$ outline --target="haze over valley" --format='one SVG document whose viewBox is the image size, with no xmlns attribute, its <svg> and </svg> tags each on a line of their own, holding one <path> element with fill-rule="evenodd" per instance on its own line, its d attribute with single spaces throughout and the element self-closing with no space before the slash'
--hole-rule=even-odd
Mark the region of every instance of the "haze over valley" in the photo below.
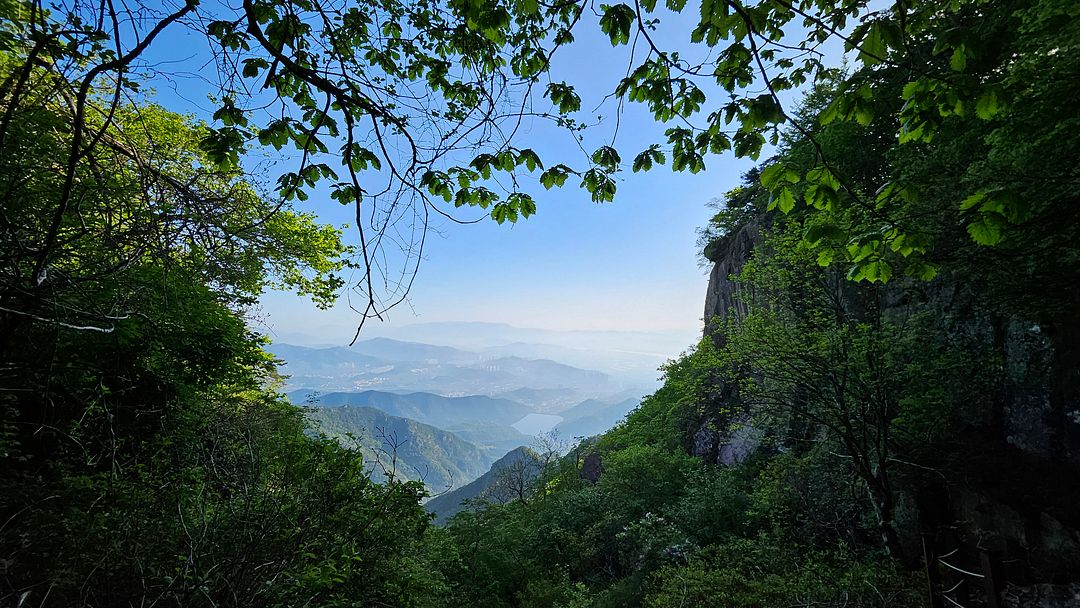
<svg viewBox="0 0 1080 608">
<path fill-rule="evenodd" d="M 311 428 L 363 452 L 367 469 L 374 479 L 399 478 L 422 481 L 432 495 L 443 495 L 438 508 L 456 512 L 455 492 L 475 481 L 483 487 L 464 491 L 465 498 L 482 493 L 490 468 L 500 462 L 518 462 L 530 448 L 560 449 L 610 429 L 657 387 L 658 367 L 668 358 L 675 356 L 686 337 L 646 332 L 578 332 L 520 328 L 502 324 L 476 323 L 435 323 L 404 326 L 357 342 L 353 347 L 300 345 L 277 341 L 268 349 L 283 362 L 286 394 L 293 403 L 306 406 Z M 509 461 L 503 459 L 512 453 L 518 455 Z"/>
</svg>

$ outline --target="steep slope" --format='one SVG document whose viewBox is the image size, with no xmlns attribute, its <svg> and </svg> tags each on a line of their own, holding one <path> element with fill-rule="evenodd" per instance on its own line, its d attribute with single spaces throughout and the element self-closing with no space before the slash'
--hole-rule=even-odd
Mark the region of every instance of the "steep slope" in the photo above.
<svg viewBox="0 0 1080 608">
<path fill-rule="evenodd" d="M 436 523 L 443 523 L 457 513 L 467 508 L 466 501 L 478 499 L 496 502 L 505 502 L 518 498 L 518 491 L 526 491 L 530 483 L 539 475 L 541 467 L 541 457 L 533 450 L 526 447 L 520 447 L 511 451 L 495 462 L 488 471 L 470 483 L 437 496 L 428 501 L 425 506 L 429 512 L 436 514 Z"/>
<path fill-rule="evenodd" d="M 306 413 L 313 428 L 348 445 L 354 445 L 360 448 L 370 463 L 373 478 L 383 480 L 391 468 L 398 477 L 423 481 L 432 492 L 438 492 L 467 483 L 483 474 L 492 461 L 491 456 L 485 451 L 452 433 L 414 420 L 389 415 L 375 408 L 347 406 L 312 408 Z"/>
</svg>

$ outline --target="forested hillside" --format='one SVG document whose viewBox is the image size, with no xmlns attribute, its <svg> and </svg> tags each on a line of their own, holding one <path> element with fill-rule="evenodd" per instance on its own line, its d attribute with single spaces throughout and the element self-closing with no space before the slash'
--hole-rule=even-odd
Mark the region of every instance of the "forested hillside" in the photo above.
<svg viewBox="0 0 1080 608">
<path fill-rule="evenodd" d="M 604 5 L 476 0 L 359 3 L 259 0 L 210 6 L 191 0 L 134 7 L 105 3 L 0 2 L 0 606 L 671 607 L 1054 607 L 1080 604 L 1080 114 L 1074 106 L 1080 71 L 1080 7 L 1072 0 L 701 0 Z M 406 298 L 428 225 L 403 236 L 392 219 L 478 209 L 501 225 L 541 212 L 527 189 L 579 185 L 595 203 L 615 201 L 621 170 L 702 172 L 708 158 L 729 152 L 757 163 L 720 201 L 699 242 L 710 274 L 701 341 L 663 367 L 664 384 L 610 430 L 560 455 L 511 452 L 511 483 L 470 487 L 468 508 L 436 524 L 420 482 L 372 475 L 373 447 L 325 437 L 283 393 L 278 364 L 255 328 L 259 298 L 269 289 L 292 291 L 328 307 L 349 287 L 360 328 Z M 628 53 L 614 97 L 669 125 L 665 138 L 624 162 L 615 139 L 587 150 L 592 124 L 572 83 L 558 81 L 550 63 L 585 27 Z M 198 118 L 173 111 L 143 87 L 176 67 L 152 54 L 175 28 L 201 32 L 212 50 L 202 68 L 213 112 Z M 521 145 L 525 116 L 565 132 L 572 155 L 549 159 Z M 356 209 L 355 243 L 298 206 L 319 196 Z M 329 434 L 399 422 L 359 407 L 316 413 Z M 672 17 L 694 21 L 683 42 L 705 56 L 699 62 L 653 38 Z M 402 276 L 387 270 L 379 248 L 392 241 L 408 253 Z M 517 374 L 555 374 L 550 365 L 507 356 L 499 363 Z M 499 400 L 488 416 L 500 428 L 527 407 Z M 612 420 L 616 411 L 587 401 L 577 412 Z M 455 400 L 435 397 L 419 405 L 391 397 L 428 414 Z M 582 371 L 583 385 L 605 379 Z"/>
<path fill-rule="evenodd" d="M 307 417 L 315 431 L 359 450 L 367 466 L 366 476 L 381 484 L 391 477 L 422 482 L 433 493 L 443 492 L 466 484 L 481 476 L 492 462 L 493 458 L 488 452 L 450 432 L 412 420 L 388 415 L 373 407 L 309 408 Z"/>
</svg>

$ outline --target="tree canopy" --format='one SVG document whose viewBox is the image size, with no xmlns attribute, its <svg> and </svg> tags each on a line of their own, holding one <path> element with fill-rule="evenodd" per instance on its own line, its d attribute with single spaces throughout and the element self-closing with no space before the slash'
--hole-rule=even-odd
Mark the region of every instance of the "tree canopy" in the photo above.
<svg viewBox="0 0 1080 608">
<path fill-rule="evenodd" d="M 1079 68 L 1080 8 L 1071 0 L 679 0 L 607 4 L 530 0 L 242 0 L 237 4 L 169 0 L 157 6 L 12 0 L 0 6 L 0 605 L 344 606 L 916 605 L 924 586 L 915 573 L 924 539 L 982 551 L 987 538 L 1013 557 L 1017 580 L 1038 585 L 1076 567 L 1071 543 L 1080 451 L 1080 314 L 1078 117 L 1070 110 Z M 422 485 L 388 473 L 376 483 L 362 452 L 318 435 L 280 393 L 277 366 L 247 317 L 265 289 L 287 289 L 329 307 L 358 268 L 361 320 L 380 316 L 408 293 L 432 213 L 463 222 L 454 210 L 476 208 L 500 224 L 537 214 L 536 191 L 578 185 L 597 203 L 615 200 L 621 171 L 704 171 L 715 155 L 729 153 L 759 161 L 700 233 L 705 258 L 722 262 L 748 233 L 731 276 L 713 276 L 731 302 L 700 344 L 664 367 L 665 384 L 617 427 L 517 481 L 509 497 L 433 529 Z M 626 52 L 610 103 L 641 103 L 666 132 L 643 150 L 625 150 L 617 137 L 595 146 L 575 83 L 554 79 L 557 57 L 586 27 Z M 179 30 L 195 32 L 207 42 L 203 77 L 214 108 L 205 116 L 182 115 L 148 90 L 175 69 L 160 53 Z M 298 204 L 328 199 L 354 208 L 357 246 Z M 545 158 L 522 142 L 524 121 L 543 121 L 566 135 L 566 157 Z M 1014 501 L 1054 534 L 1006 529 L 979 509 Z M 1063 490 L 1041 488 L 1025 466 L 1062 480 Z M 698 22 L 681 33 L 667 30 L 680 12 Z M 390 263 L 386 248 L 401 248 L 406 263 Z M 952 593 L 931 579 L 931 594 Z"/>
<path fill-rule="evenodd" d="M 289 159 L 257 185 L 274 205 L 319 194 L 356 208 L 363 317 L 379 316 L 408 292 L 431 213 L 454 217 L 456 207 L 479 207 L 499 223 L 536 213 L 535 189 L 579 184 L 596 203 L 614 200 L 621 170 L 646 171 L 668 163 L 674 171 L 701 172 L 710 155 L 728 153 L 753 158 L 781 143 L 784 129 L 794 129 L 815 143 L 816 160 L 806 168 L 766 166 L 762 178 L 778 209 L 858 207 L 878 218 L 871 234 L 839 229 L 813 233 L 845 244 L 854 279 L 881 280 L 891 276 L 891 253 L 918 258 L 930 245 L 905 211 L 920 194 L 898 166 L 861 185 L 825 153 L 816 136 L 822 125 L 845 120 L 864 125 L 887 119 L 894 132 L 881 135 L 914 150 L 959 123 L 982 122 L 987 144 L 970 159 L 970 186 L 955 203 L 974 242 L 990 246 L 1031 233 L 1029 227 L 1058 212 L 1055 194 L 1033 206 L 1023 188 L 1064 188 L 1073 179 L 1069 167 L 1045 171 L 1019 165 L 1015 149 L 997 149 L 1023 130 L 1035 156 L 1066 160 L 1070 148 L 1050 144 L 1068 135 L 1069 126 L 1049 119 L 1016 120 L 1012 107 L 1057 107 L 1073 69 L 1071 53 L 1059 52 L 1075 34 L 1075 6 L 1064 0 L 983 0 L 870 2 L 866 0 L 705 0 L 691 7 L 681 0 L 607 4 L 492 0 L 346 3 L 314 1 L 247 0 L 234 7 L 192 1 L 131 10 L 109 4 L 12 2 L 5 5 L 2 141 L 20 113 L 43 105 L 63 112 L 69 125 L 58 149 L 65 150 L 51 215 L 27 280 L 38 281 L 61 253 L 56 245 L 75 205 L 75 183 L 96 149 L 116 145 L 118 124 L 144 102 L 147 83 L 169 79 L 169 67 L 154 61 L 171 32 L 191 29 L 207 37 L 205 81 L 215 107 L 210 122 L 193 135 L 208 167 L 228 175 L 251 168 L 250 156 L 269 149 Z M 627 47 L 625 73 L 612 94 L 618 103 L 642 103 L 666 129 L 663 139 L 642 150 L 622 150 L 618 140 L 592 147 L 575 84 L 553 80 L 551 68 L 582 28 L 599 28 L 615 46 Z M 835 78 L 840 47 L 854 55 L 860 76 L 845 80 L 828 106 L 799 116 L 791 93 Z M 546 161 L 522 142 L 520 128 L 524 120 L 542 120 L 566 132 L 567 156 Z M 675 12 L 697 13 L 699 23 L 688 31 L 670 31 Z M 404 252 L 397 264 L 375 253 L 386 247 Z M 929 278 L 933 264 L 911 264 L 910 273 Z"/>
</svg>

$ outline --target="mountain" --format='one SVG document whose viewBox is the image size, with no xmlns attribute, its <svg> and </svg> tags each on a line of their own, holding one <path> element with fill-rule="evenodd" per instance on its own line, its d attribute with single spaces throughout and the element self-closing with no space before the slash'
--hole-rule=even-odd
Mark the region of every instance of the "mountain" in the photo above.
<svg viewBox="0 0 1080 608">
<path fill-rule="evenodd" d="M 364 331 L 370 336 L 379 336 L 397 339 L 443 344 L 466 350 L 475 351 L 517 343 L 554 346 L 568 348 L 601 351 L 618 351 L 658 356 L 661 361 L 675 356 L 700 337 L 700 329 L 689 324 L 685 330 L 647 332 L 627 331 L 555 330 L 512 326 L 508 324 L 483 322 L 434 322 L 387 327 L 374 326 Z"/>
<path fill-rule="evenodd" d="M 526 388 L 576 391 L 573 397 L 578 399 L 605 395 L 626 388 L 603 372 L 579 368 L 550 360 L 498 356 L 465 351 L 450 347 L 380 338 L 360 342 L 355 348 L 336 347 L 314 348 L 275 343 L 269 349 L 284 362 L 282 371 L 287 377 L 287 388 L 294 389 L 304 387 L 326 392 L 359 389 L 423 392 L 435 392 L 446 395 L 500 394 Z"/>
<path fill-rule="evenodd" d="M 457 364 L 468 363 L 473 363 L 484 358 L 482 355 L 446 346 L 441 346 L 416 342 L 395 340 L 388 338 L 374 338 L 358 342 L 351 350 L 387 362 L 432 362 Z"/>
<path fill-rule="evenodd" d="M 385 361 L 378 357 L 342 347 L 328 347 L 318 348 L 279 343 L 275 343 L 267 347 L 269 351 L 288 365 L 301 365 L 305 372 L 324 371 L 332 371 L 336 373 L 348 373 L 385 364 Z"/>
<path fill-rule="evenodd" d="M 428 511 L 435 514 L 437 523 L 443 523 L 455 514 L 467 508 L 466 501 L 479 499 L 497 502 L 507 502 L 516 498 L 519 491 L 523 493 L 541 472 L 542 458 L 536 451 L 526 447 L 520 447 L 504 455 L 494 463 L 489 470 L 478 478 L 463 486 L 434 497 L 425 504 Z"/>
<path fill-rule="evenodd" d="M 448 429 L 480 423 L 495 425 L 509 426 L 531 413 L 530 409 L 518 402 L 478 395 L 459 397 L 449 397 L 423 392 L 400 394 L 377 391 L 314 393 L 306 388 L 287 394 L 294 403 L 303 404 L 314 396 L 316 406 L 328 408 L 343 406 L 366 406 L 375 408 L 391 415 L 407 418 L 444 429 Z"/>
<path fill-rule="evenodd" d="M 456 435 L 475 445 L 489 454 L 493 459 L 516 448 L 529 445 L 535 441 L 535 437 L 524 433 L 512 426 L 485 422 L 473 422 L 456 424 L 447 429 Z"/>
<path fill-rule="evenodd" d="M 622 350 L 612 350 L 520 342 L 515 342 L 483 349 L 481 354 L 493 356 L 513 356 L 529 359 L 547 359 L 582 368 L 600 370 L 619 381 L 644 388 L 649 392 L 659 385 L 659 375 L 658 368 L 672 355 Z"/>
<path fill-rule="evenodd" d="M 517 401 L 539 412 L 550 413 L 556 413 L 581 401 L 579 390 L 565 388 L 539 389 L 524 387 L 494 395 L 498 397 Z"/>
<path fill-rule="evenodd" d="M 565 419 L 554 427 L 554 431 L 561 437 L 568 439 L 576 437 L 590 437 L 607 431 L 620 421 L 631 411 L 639 405 L 641 398 L 629 398 L 615 403 L 593 399 L 587 400 L 559 414 Z"/>
<path fill-rule="evenodd" d="M 312 408 L 306 413 L 313 428 L 346 444 L 359 447 L 370 465 L 372 477 L 379 481 L 386 478 L 385 469 L 396 461 L 395 474 L 404 478 L 423 481 L 433 493 L 460 486 L 484 474 L 492 460 L 488 452 L 450 432 L 410 419 L 389 415 L 375 408 L 346 406 Z"/>
<path fill-rule="evenodd" d="M 545 359 L 526 359 L 519 357 L 503 357 L 475 364 L 469 367 L 528 379 L 528 383 L 523 385 L 534 388 L 579 388 L 588 387 L 595 388 L 609 385 L 611 381 L 610 377 L 599 371 L 582 369 Z"/>
</svg>

